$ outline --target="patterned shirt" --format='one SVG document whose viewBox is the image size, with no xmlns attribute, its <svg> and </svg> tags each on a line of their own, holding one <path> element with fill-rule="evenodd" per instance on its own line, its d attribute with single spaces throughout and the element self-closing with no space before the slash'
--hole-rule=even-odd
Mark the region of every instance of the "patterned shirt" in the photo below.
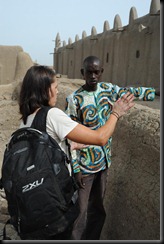
<svg viewBox="0 0 164 244">
<path fill-rule="evenodd" d="M 154 100 L 155 96 L 155 88 L 140 87 L 136 88 L 132 87 L 128 87 L 124 88 L 118 86 L 111 83 L 106 83 L 102 82 L 97 84 L 97 90 L 93 92 L 89 92 L 85 90 L 81 87 L 66 98 L 66 113 L 74 120 L 94 130 L 98 129 L 100 127 L 105 124 L 109 117 L 112 111 L 112 106 L 114 102 L 128 91 L 134 94 L 134 96 L 138 99 L 146 101 L 150 101 Z M 95 173 L 110 167 L 111 163 L 111 147 L 112 137 L 110 137 L 106 145 L 102 146 L 91 145 L 86 148 L 72 151 L 72 160 L 73 168 L 75 173 L 81 171 L 84 176 L 90 174 Z"/>
</svg>

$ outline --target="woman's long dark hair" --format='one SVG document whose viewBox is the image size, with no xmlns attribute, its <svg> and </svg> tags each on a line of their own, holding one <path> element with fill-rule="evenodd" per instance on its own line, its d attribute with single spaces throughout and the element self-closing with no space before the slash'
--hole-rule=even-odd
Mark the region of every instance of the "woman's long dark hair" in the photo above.
<svg viewBox="0 0 164 244">
<path fill-rule="evenodd" d="M 54 82 L 54 78 L 56 74 L 54 70 L 51 68 L 47 66 L 37 65 L 35 65 L 28 69 L 23 80 L 20 93 L 19 102 L 19 110 L 22 117 L 21 117 L 25 125 L 27 121 L 27 117 L 34 112 L 39 108 L 43 106 L 48 106 L 49 104 L 49 90 L 52 82 L 53 83 Z"/>
</svg>

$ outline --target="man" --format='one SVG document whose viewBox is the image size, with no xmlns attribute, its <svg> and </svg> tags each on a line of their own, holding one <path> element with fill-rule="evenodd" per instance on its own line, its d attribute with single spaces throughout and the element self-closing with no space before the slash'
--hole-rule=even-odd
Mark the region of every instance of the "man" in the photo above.
<svg viewBox="0 0 164 244">
<path fill-rule="evenodd" d="M 106 185 L 107 175 L 107 171 L 111 164 L 111 146 L 112 138 L 110 138 L 105 146 L 92 146 L 82 147 L 81 149 L 72 151 L 72 162 L 76 180 L 79 186 L 79 197 L 80 213 L 74 224 L 72 235 L 72 239 L 77 240 L 99 240 L 105 220 L 106 215 L 103 203 Z M 153 88 L 140 87 L 136 88 L 130 87 L 124 88 L 108 83 L 100 82 L 101 74 L 104 72 L 100 60 L 96 56 L 88 56 L 83 63 L 83 68 L 80 70 L 85 80 L 85 84 L 66 98 L 67 103 L 66 106 L 66 113 L 74 120 L 94 130 L 102 126 L 109 117 L 112 111 L 112 104 L 129 90 L 136 98 L 144 100 L 154 100 L 155 94 L 155 89 Z"/>
</svg>

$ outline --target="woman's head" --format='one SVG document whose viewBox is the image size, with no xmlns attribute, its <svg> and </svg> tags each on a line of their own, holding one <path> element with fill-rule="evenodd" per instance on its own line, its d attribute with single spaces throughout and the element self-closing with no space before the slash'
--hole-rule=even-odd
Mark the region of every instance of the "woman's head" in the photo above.
<svg viewBox="0 0 164 244">
<path fill-rule="evenodd" d="M 25 124 L 28 116 L 28 115 L 36 111 L 36 109 L 40 108 L 42 106 L 54 106 L 56 102 L 57 92 L 57 82 L 56 75 L 55 71 L 51 68 L 47 66 L 38 65 L 34 65 L 28 69 L 23 80 L 20 93 L 19 104 L 20 113 Z"/>
</svg>

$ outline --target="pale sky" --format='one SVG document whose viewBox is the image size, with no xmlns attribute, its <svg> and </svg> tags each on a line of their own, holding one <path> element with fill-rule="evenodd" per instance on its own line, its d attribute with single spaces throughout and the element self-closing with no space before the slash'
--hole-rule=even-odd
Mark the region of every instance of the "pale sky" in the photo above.
<svg viewBox="0 0 164 244">
<path fill-rule="evenodd" d="M 103 32 L 104 23 L 107 19 L 111 30 L 113 27 L 114 19 L 117 14 L 120 16 L 122 22 L 122 26 L 128 25 L 129 19 L 129 15 L 131 7 L 135 7 L 138 14 L 138 18 L 148 14 L 150 9 L 151 0 L 0 0 L 0 45 L 8 46 L 21 46 L 25 52 L 29 54 L 33 61 L 43 65 L 53 65 L 53 53 L 55 45 L 56 34 L 59 33 L 61 40 L 67 43 L 70 37 L 74 43 L 76 34 L 82 39 L 82 32 L 85 31 L 88 37 L 91 33 L 93 25 L 96 29 L 98 34 Z"/>
</svg>

